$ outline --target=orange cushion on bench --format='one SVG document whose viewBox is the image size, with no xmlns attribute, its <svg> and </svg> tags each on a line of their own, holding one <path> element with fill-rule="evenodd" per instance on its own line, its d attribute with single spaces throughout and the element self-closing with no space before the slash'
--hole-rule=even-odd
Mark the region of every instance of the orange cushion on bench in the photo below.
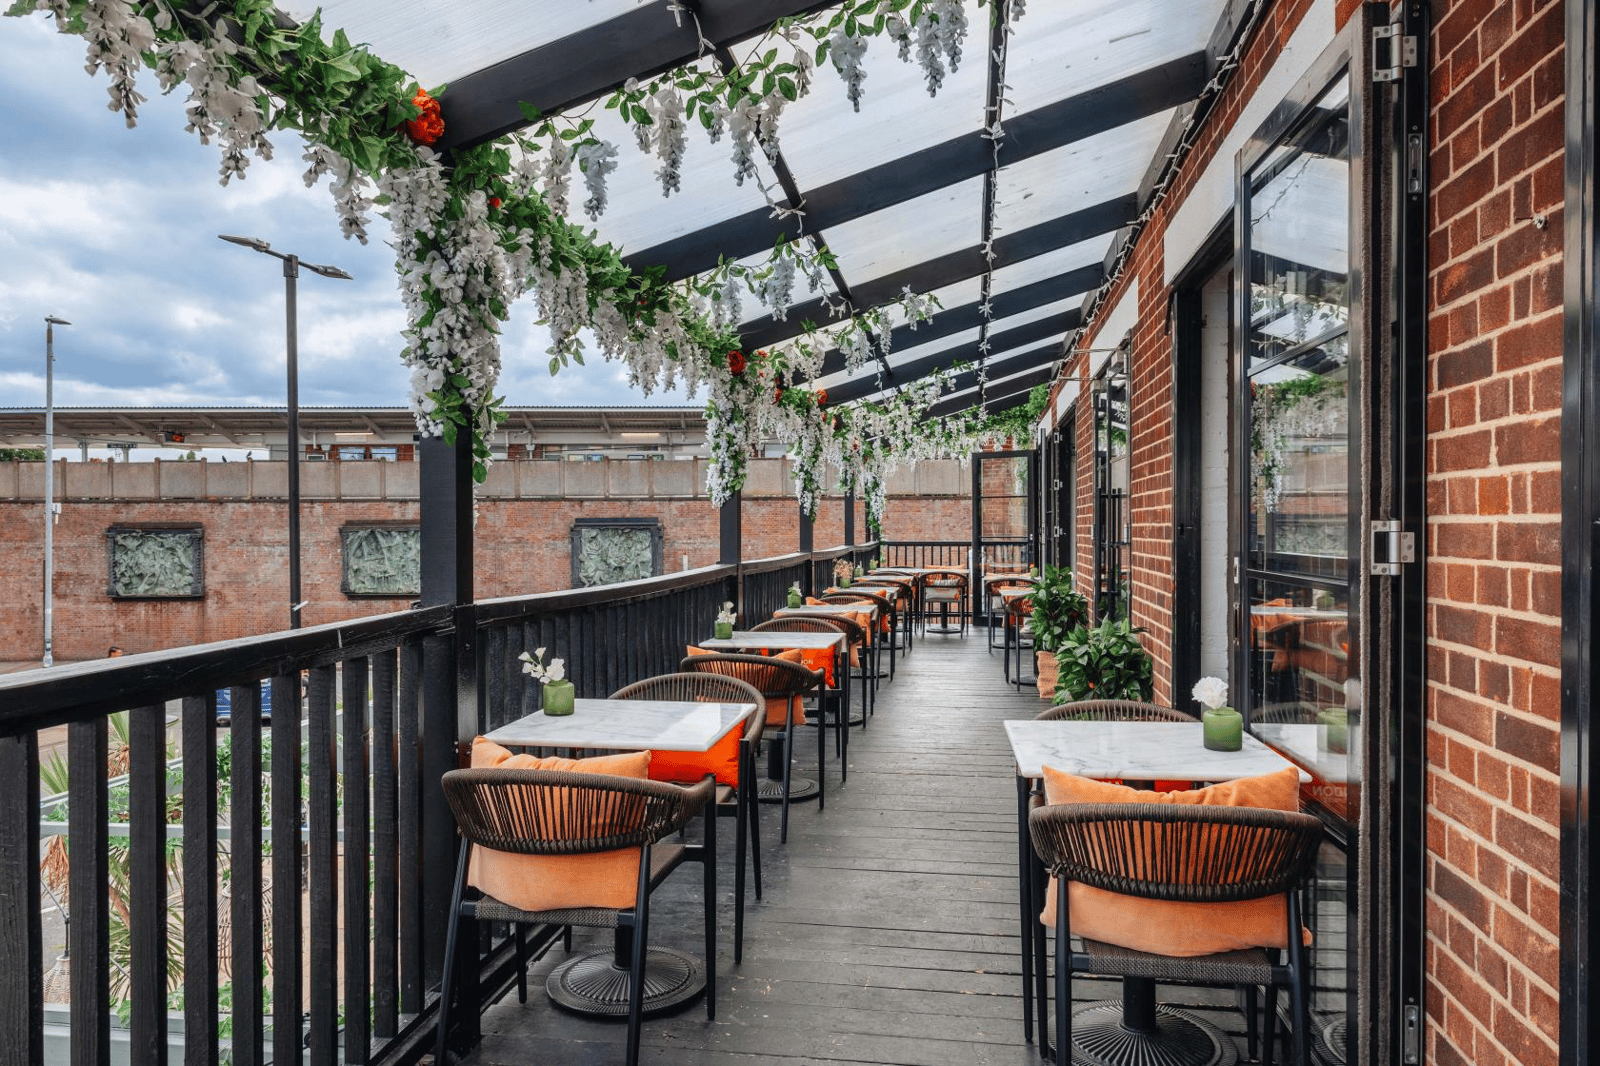
<svg viewBox="0 0 1600 1066">
<path fill-rule="evenodd" d="M 628 908 L 635 903 L 640 855 L 637 847 L 576 855 L 523 855 L 474 846 L 469 863 L 468 883 L 501 902 L 530 911 L 585 907 Z M 498 744 L 479 737 L 473 742 L 471 764 L 473 768 L 541 769 L 612 775 L 643 780 L 648 777 L 652 754 L 647 751 L 580 759 L 515 754 Z M 578 835 L 595 835 L 608 828 L 602 825 L 576 827 Z"/>
<path fill-rule="evenodd" d="M 1284 895 L 1227 903 L 1198 903 L 1144 899 L 1073 883 L 1068 888 L 1072 934 L 1107 943 L 1168 956 L 1187 957 L 1255 947 L 1286 947 L 1287 904 Z M 1152 792 L 1085 778 L 1044 766 L 1046 803 L 1150 803 L 1237 806 L 1293 811 L 1299 808 L 1299 771 L 1292 767 L 1270 774 L 1224 782 L 1198 790 Z M 1051 878 L 1040 922 L 1055 926 L 1055 885 Z"/>
</svg>

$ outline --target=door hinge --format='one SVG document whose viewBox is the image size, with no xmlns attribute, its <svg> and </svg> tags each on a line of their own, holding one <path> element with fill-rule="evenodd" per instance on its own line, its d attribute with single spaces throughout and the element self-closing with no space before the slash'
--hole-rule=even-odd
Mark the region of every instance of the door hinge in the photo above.
<svg viewBox="0 0 1600 1066">
<path fill-rule="evenodd" d="M 1399 575 L 1401 564 L 1415 562 L 1415 533 L 1402 529 L 1402 523 L 1395 521 L 1376 521 L 1371 524 L 1371 551 L 1369 573 L 1376 576 Z"/>
<path fill-rule="evenodd" d="M 1420 1010 L 1416 1004 L 1407 1004 L 1403 1010 L 1402 1061 L 1406 1064 L 1415 1064 L 1420 1062 Z"/>
<path fill-rule="evenodd" d="M 1403 35 L 1400 24 L 1372 27 L 1372 49 L 1371 58 L 1372 80 L 1376 82 L 1388 82 L 1400 80 L 1403 68 L 1418 66 L 1418 41 L 1416 36 Z"/>
</svg>

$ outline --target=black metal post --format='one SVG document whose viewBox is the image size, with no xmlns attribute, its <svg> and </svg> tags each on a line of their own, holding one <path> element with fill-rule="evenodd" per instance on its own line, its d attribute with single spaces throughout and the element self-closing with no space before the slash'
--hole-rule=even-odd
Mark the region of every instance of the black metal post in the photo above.
<svg viewBox="0 0 1600 1066">
<path fill-rule="evenodd" d="M 454 637 L 431 637 L 424 641 L 420 744 L 421 822 L 420 921 L 427 935 L 422 949 L 426 986 L 437 987 L 448 962 L 444 956 L 444 934 L 448 922 L 456 848 L 455 824 L 438 783 L 444 773 L 458 767 L 476 728 L 475 634 L 460 632 L 462 621 L 471 629 L 473 592 L 472 461 L 470 434 L 461 433 L 452 446 L 440 438 L 426 438 L 419 442 L 421 534 L 421 605 L 458 607 L 458 631 Z M 459 937 L 456 966 L 476 965 L 476 935 Z M 476 1032 L 476 1004 L 465 1004 L 456 1016 Z M 463 708 L 471 706 L 470 721 L 464 721 Z"/>
<path fill-rule="evenodd" d="M 855 515 L 856 497 L 853 490 L 846 493 L 844 497 L 844 544 L 853 546 L 855 542 Z"/>
<path fill-rule="evenodd" d="M 799 508 L 798 521 L 798 551 L 809 554 L 814 550 L 815 519 L 807 515 L 802 504 Z"/>
<path fill-rule="evenodd" d="M 720 509 L 719 546 L 718 564 L 738 567 L 742 558 L 742 492 L 736 491 Z M 745 617 L 742 572 L 733 578 L 730 593 L 738 617 Z"/>
<path fill-rule="evenodd" d="M 298 404 L 296 280 L 298 276 L 299 260 L 297 256 L 287 255 L 282 258 L 285 283 L 286 321 L 287 400 L 288 505 L 290 629 L 299 629 L 302 605 L 301 594 L 300 512 Z"/>
</svg>

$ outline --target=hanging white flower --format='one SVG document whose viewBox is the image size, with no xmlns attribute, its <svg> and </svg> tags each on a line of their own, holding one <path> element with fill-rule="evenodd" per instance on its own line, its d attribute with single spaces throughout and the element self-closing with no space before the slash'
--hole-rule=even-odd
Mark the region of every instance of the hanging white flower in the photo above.
<svg viewBox="0 0 1600 1066">
<path fill-rule="evenodd" d="M 862 85 L 867 75 L 862 62 L 867 48 L 867 38 L 862 35 L 848 35 L 841 26 L 829 39 L 829 55 L 836 70 L 845 83 L 847 95 L 855 111 L 859 112 L 862 93 Z"/>
<path fill-rule="evenodd" d="M 792 303 L 792 299 L 796 267 L 794 257 L 781 249 L 774 257 L 770 265 L 771 273 L 763 285 L 763 298 L 773 319 L 777 321 L 786 320 L 788 310 Z"/>
<path fill-rule="evenodd" d="M 607 204 L 607 176 L 618 167 L 618 148 L 609 141 L 591 141 L 579 146 L 575 154 L 576 160 L 583 175 L 588 196 L 582 208 L 591 220 L 596 220 L 605 211 Z"/>
<path fill-rule="evenodd" d="M 551 138 L 550 145 L 540 169 L 544 198 L 556 215 L 566 216 L 568 208 L 568 197 L 571 174 L 572 153 L 566 141 L 556 136 Z"/>
</svg>

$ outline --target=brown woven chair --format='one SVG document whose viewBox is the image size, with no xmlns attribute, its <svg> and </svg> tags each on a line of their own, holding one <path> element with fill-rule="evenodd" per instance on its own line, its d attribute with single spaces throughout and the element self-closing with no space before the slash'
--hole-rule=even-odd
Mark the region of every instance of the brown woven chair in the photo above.
<svg viewBox="0 0 1600 1066">
<path fill-rule="evenodd" d="M 1025 684 L 1035 684 L 1038 677 L 1023 678 L 1024 651 L 1033 649 L 1031 634 L 1027 646 L 1022 641 L 1033 612 L 1032 596 L 1021 596 L 1003 601 L 1004 610 L 1003 633 L 1003 668 L 1006 679 L 1020 688 Z M 1016 655 L 1016 667 L 1014 673 L 1011 668 L 1011 655 L 1014 648 Z"/>
<path fill-rule="evenodd" d="M 909 651 L 913 645 L 913 634 L 914 626 L 910 624 L 915 615 L 916 585 L 909 576 L 873 572 L 865 577 L 862 582 L 869 587 L 860 591 L 871 591 L 871 586 L 891 586 L 897 589 L 900 595 L 896 608 L 901 624 L 900 628 L 903 640 L 904 650 Z"/>
<path fill-rule="evenodd" d="M 928 632 L 928 622 L 936 609 L 941 618 L 940 628 L 934 632 L 956 632 L 965 637 L 968 620 L 968 576 L 963 570 L 949 569 L 934 572 L 924 575 L 921 612 L 921 621 L 924 633 Z M 953 609 L 957 615 L 957 626 L 951 627 L 950 614 Z"/>
<path fill-rule="evenodd" d="M 1079 972 L 1157 982 L 1267 987 L 1265 1062 L 1272 1062 L 1277 988 L 1290 989 L 1295 1066 L 1308 1064 L 1308 964 L 1301 934 L 1301 893 L 1312 871 L 1323 832 L 1321 821 L 1307 814 L 1258 808 L 1148 804 L 1065 804 L 1037 809 L 1030 813 L 1029 828 L 1034 850 L 1056 879 L 1056 1063 L 1066 1066 L 1072 1059 L 1071 976 Z M 1081 938 L 1073 948 L 1067 885 L 1071 882 L 1142 899 L 1218 903 L 1287 895 L 1287 964 L 1276 949 L 1257 948 L 1190 957 L 1166 956 Z M 1116 1039 L 1128 1040 L 1154 1028 L 1153 989 L 1146 1017 L 1122 1019 Z"/>
<path fill-rule="evenodd" d="M 1193 716 L 1178 710 L 1144 702 L 1127 700 L 1084 700 L 1051 706 L 1035 716 L 1036 721 L 1072 720 L 1095 721 L 1164 721 L 1193 723 L 1198 720 Z"/>
<path fill-rule="evenodd" d="M 826 672 L 824 676 L 823 698 L 818 700 L 815 724 L 819 731 L 819 745 L 831 717 L 835 730 L 835 755 L 841 762 L 841 782 L 847 778 L 848 725 L 852 724 L 848 714 L 850 671 L 848 651 L 857 639 L 864 639 L 861 628 L 851 620 L 826 616 L 791 616 L 771 619 L 753 626 L 751 631 L 806 632 L 846 635 L 846 653 L 835 661 L 834 685 L 826 685 Z M 822 764 L 819 757 L 819 773 Z"/>
<path fill-rule="evenodd" d="M 753 863 L 755 899 L 760 900 L 763 894 L 755 753 L 759 747 L 765 727 L 764 700 L 760 692 L 748 683 L 735 677 L 697 672 L 658 675 L 634 683 L 612 693 L 610 699 L 743 703 L 753 703 L 758 710 L 750 716 L 738 746 L 737 785 L 717 784 L 714 809 L 718 818 L 736 818 L 735 863 L 735 963 L 742 962 L 747 849 Z"/>
<path fill-rule="evenodd" d="M 847 591 L 825 593 L 819 597 L 823 602 L 845 606 L 856 605 L 877 607 L 877 629 L 872 635 L 870 646 L 870 671 L 867 675 L 873 683 L 874 693 L 878 682 L 882 677 L 882 653 L 886 644 L 892 644 L 897 615 L 892 601 L 882 594 L 852 588 Z M 890 679 L 894 677 L 895 658 L 890 654 Z M 863 660 L 863 669 L 867 670 L 867 662 Z"/>
<path fill-rule="evenodd" d="M 1000 617 L 1003 624 L 1006 620 L 1004 610 L 1004 601 L 1000 594 L 1002 590 L 1020 588 L 1030 588 L 1037 584 L 1037 579 L 1025 574 L 991 574 L 984 579 L 984 602 L 983 607 L 988 623 L 988 646 L 991 650 L 996 646 L 994 638 L 996 616 Z"/>
<path fill-rule="evenodd" d="M 715 869 L 714 782 L 710 777 L 693 787 L 600 774 L 527 769 L 477 768 L 444 773 L 441 784 L 462 836 L 446 940 L 435 1061 L 445 1065 L 455 946 L 461 920 L 607 928 L 632 931 L 628 1007 L 627 1065 L 638 1063 L 651 892 L 684 861 L 700 861 L 703 871 L 706 966 L 709 972 L 705 992 L 708 1021 L 715 1018 Z M 578 907 L 528 912 L 491 897 L 465 898 L 469 853 L 474 846 L 521 855 L 569 856 L 638 848 L 641 867 L 632 908 Z M 682 829 L 702 810 L 707 820 L 702 844 L 656 843 L 663 837 Z M 475 967 L 469 967 L 464 979 L 476 981 Z"/>
<path fill-rule="evenodd" d="M 854 654 L 848 655 L 844 670 L 847 678 L 851 676 L 860 678 L 863 711 L 860 719 L 850 718 L 848 724 L 865 726 L 867 714 L 872 708 L 875 701 L 875 695 L 870 678 L 863 665 L 872 643 L 866 628 L 853 618 L 842 615 L 828 614 L 805 616 L 806 620 L 820 622 L 836 631 L 844 631 L 847 636 L 847 647 Z M 773 622 L 798 620 L 801 616 L 790 616 L 785 618 L 769 620 Z M 852 668 L 858 671 L 854 674 L 849 674 Z M 843 688 L 848 689 L 848 684 L 842 684 Z"/>
<path fill-rule="evenodd" d="M 763 695 L 764 702 L 778 701 L 785 710 L 781 732 L 784 742 L 782 802 L 780 841 L 786 843 L 792 776 L 794 724 L 789 709 L 792 699 L 821 693 L 825 675 L 797 663 L 760 655 L 744 655 L 715 653 L 685 657 L 679 666 L 682 671 L 735 677 L 748 683 Z M 825 803 L 825 785 L 820 772 L 825 748 L 819 734 L 819 779 L 817 783 L 819 808 Z M 767 721 L 769 728 L 777 724 Z"/>
</svg>

